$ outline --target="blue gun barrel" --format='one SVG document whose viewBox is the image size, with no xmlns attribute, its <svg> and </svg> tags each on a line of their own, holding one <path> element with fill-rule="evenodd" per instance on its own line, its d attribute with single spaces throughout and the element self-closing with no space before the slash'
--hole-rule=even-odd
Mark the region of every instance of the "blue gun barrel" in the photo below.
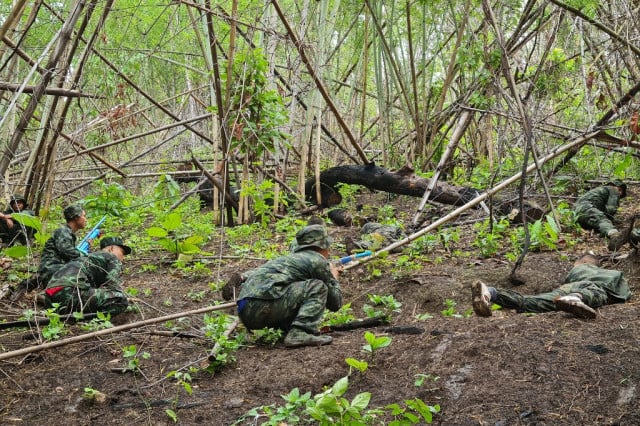
<svg viewBox="0 0 640 426">
<path fill-rule="evenodd" d="M 360 258 L 370 256 L 372 255 L 372 252 L 368 250 L 352 255 L 340 258 L 339 260 L 339 264 L 343 265 Z"/>
<path fill-rule="evenodd" d="M 100 227 L 107 217 L 105 214 L 102 218 L 89 232 L 77 246 L 77 249 L 84 254 L 88 254 L 90 246 L 90 242 L 92 241 L 100 235 Z"/>
</svg>

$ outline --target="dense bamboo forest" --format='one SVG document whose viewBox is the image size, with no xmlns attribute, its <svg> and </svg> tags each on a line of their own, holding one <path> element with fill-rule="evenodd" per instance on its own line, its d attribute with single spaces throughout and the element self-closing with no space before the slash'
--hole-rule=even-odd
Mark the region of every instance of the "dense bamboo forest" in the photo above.
<svg viewBox="0 0 640 426">
<path fill-rule="evenodd" d="M 247 222 L 253 203 L 249 182 L 257 187 L 266 180 L 275 185 L 273 191 L 297 202 L 305 198 L 304 181 L 327 168 L 342 164 L 376 164 L 392 170 L 407 166 L 422 176 L 485 189 L 533 163 L 534 171 L 525 175 L 524 183 L 539 189 L 601 177 L 637 178 L 639 61 L 637 4 L 629 1 L 427 1 L 381 2 L 304 1 L 156 2 L 119 0 L 54 2 L 17 0 L 1 5 L 0 82 L 0 170 L 4 193 L 23 192 L 38 212 L 60 199 L 81 198 L 95 181 L 119 183 L 141 195 L 159 176 L 186 176 L 185 163 L 201 177 L 218 177 L 216 192 L 244 185 L 237 220 Z M 215 210 L 224 209 L 225 197 L 215 196 Z"/>
</svg>

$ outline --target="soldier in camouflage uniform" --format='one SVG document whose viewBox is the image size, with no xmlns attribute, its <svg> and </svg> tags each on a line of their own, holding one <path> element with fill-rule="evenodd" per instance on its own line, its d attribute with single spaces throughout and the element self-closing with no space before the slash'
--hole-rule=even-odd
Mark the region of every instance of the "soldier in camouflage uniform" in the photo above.
<svg viewBox="0 0 640 426">
<path fill-rule="evenodd" d="M 574 208 L 578 223 L 585 229 L 592 229 L 597 231 L 604 237 L 608 238 L 608 248 L 613 251 L 619 249 L 626 242 L 625 237 L 613 224 L 613 218 L 618 208 L 619 200 L 626 196 L 626 184 L 618 180 L 613 180 L 604 185 L 591 190 L 580 197 L 576 202 Z"/>
<path fill-rule="evenodd" d="M 128 306 L 128 299 L 121 287 L 122 262 L 125 255 L 131 253 L 131 249 L 118 237 L 104 237 L 100 242 L 101 250 L 73 260 L 54 273 L 42 295 L 43 302 L 46 307 L 52 307 L 54 303 L 60 304 L 58 310 L 65 313 L 75 312 L 94 313 L 99 311 L 115 315 L 124 312 Z"/>
<path fill-rule="evenodd" d="M 592 255 L 586 255 L 575 261 L 574 266 L 565 278 L 565 284 L 550 292 L 532 296 L 524 296 L 514 291 L 489 287 L 479 280 L 475 281 L 472 285 L 472 303 L 475 313 L 480 316 L 488 317 L 492 315 L 491 307 L 494 303 L 508 309 L 515 309 L 520 313 L 539 313 L 559 310 L 569 312 L 581 318 L 592 319 L 597 315 L 595 309 L 607 304 L 622 303 L 630 298 L 631 292 L 626 279 L 620 271 L 603 269 L 598 267 L 599 262 L 597 257 Z"/>
<path fill-rule="evenodd" d="M 12 195 L 9 206 L 4 212 L 0 213 L 0 238 L 5 245 L 12 245 L 17 242 L 24 244 L 31 238 L 34 230 L 21 224 L 14 219 L 12 214 L 17 213 L 23 213 L 31 216 L 35 216 L 35 213 L 31 210 L 27 209 L 27 203 L 25 197 L 18 195 Z"/>
<path fill-rule="evenodd" d="M 46 242 L 41 257 L 38 273 L 38 279 L 40 286 L 46 286 L 54 273 L 64 265 L 72 260 L 82 257 L 84 254 L 76 248 L 76 243 L 77 239 L 75 233 L 79 230 L 85 228 L 87 222 L 84 210 L 79 205 L 72 205 L 65 208 L 63 212 L 67 224 L 55 230 L 53 234 Z"/>
<path fill-rule="evenodd" d="M 355 241 L 349 237 L 345 238 L 346 254 L 352 254 L 353 252 L 366 250 L 375 251 L 379 250 L 392 244 L 401 239 L 405 238 L 406 236 L 400 227 L 392 225 L 385 225 L 375 222 L 367 222 L 362 227 L 360 231 L 361 236 L 359 241 Z M 391 252 L 400 252 L 403 248 L 396 248 Z"/>
<path fill-rule="evenodd" d="M 297 246 L 294 253 L 274 259 L 245 274 L 246 280 L 242 285 L 237 303 L 239 318 L 249 330 L 267 327 L 278 328 L 287 332 L 284 342 L 285 346 L 292 347 L 330 344 L 333 338 L 316 334 L 325 309 L 336 311 L 342 306 L 342 294 L 337 278 L 340 270 L 328 261 L 331 241 L 323 225 L 309 225 L 296 234 Z"/>
</svg>

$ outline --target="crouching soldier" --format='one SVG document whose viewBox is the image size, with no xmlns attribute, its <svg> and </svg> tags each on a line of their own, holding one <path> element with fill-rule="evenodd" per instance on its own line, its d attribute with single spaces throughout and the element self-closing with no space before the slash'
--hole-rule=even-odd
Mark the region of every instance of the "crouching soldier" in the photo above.
<svg viewBox="0 0 640 426">
<path fill-rule="evenodd" d="M 332 241 L 323 225 L 310 225 L 299 231 L 296 236 L 297 246 L 292 253 L 272 260 L 244 274 L 246 279 L 242 284 L 237 303 L 239 316 L 244 325 L 250 330 L 268 327 L 282 329 L 287 333 L 283 343 L 288 347 L 311 346 L 330 344 L 333 339 L 329 336 L 317 335 L 319 327 L 325 308 L 335 312 L 342 306 L 342 294 L 338 280 L 339 268 L 329 263 L 329 248 Z"/>
<path fill-rule="evenodd" d="M 100 240 L 100 251 L 94 252 L 71 261 L 54 273 L 39 300 L 47 307 L 53 307 L 53 304 L 59 304 L 58 310 L 63 313 L 80 312 L 88 313 L 103 312 L 115 315 L 124 312 L 128 306 L 128 299 L 121 287 L 122 262 L 125 255 L 131 254 L 131 248 L 125 245 L 122 239 L 118 237 L 105 237 Z"/>
</svg>

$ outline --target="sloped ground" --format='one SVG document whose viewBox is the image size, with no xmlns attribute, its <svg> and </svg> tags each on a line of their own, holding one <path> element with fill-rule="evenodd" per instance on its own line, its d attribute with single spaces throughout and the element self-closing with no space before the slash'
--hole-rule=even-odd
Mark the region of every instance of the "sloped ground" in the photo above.
<svg viewBox="0 0 640 426">
<path fill-rule="evenodd" d="M 372 392 L 371 408 L 416 398 L 441 407 L 432 424 L 453 425 L 572 425 L 576 424 L 635 425 L 640 417 L 637 388 L 640 381 L 640 307 L 638 302 L 640 259 L 633 253 L 620 261 L 608 256 L 605 266 L 623 270 L 635 294 L 629 303 L 603 307 L 596 321 L 579 320 L 561 312 L 525 316 L 511 311 L 497 311 L 492 318 L 442 316 L 447 300 L 455 302 L 454 311 L 460 315 L 470 309 L 470 283 L 478 277 L 497 286 L 508 286 L 509 264 L 497 258 L 481 259 L 470 245 L 476 236 L 468 226 L 456 246 L 464 255 L 454 256 L 440 248 L 429 254 L 418 270 L 398 274 L 398 268 L 386 265 L 380 278 L 371 279 L 367 266 L 350 269 L 342 278 L 345 301 L 351 303 L 355 314 L 362 317 L 367 294 L 392 295 L 403 307 L 393 317 L 392 326 L 415 326 L 423 331 L 419 334 L 401 334 L 378 327 L 368 330 L 392 337 L 392 344 L 371 354 L 362 353 L 364 329 L 331 333 L 335 337 L 331 346 L 293 349 L 255 345 L 238 350 L 235 362 L 215 374 L 193 373 L 191 396 L 166 375 L 173 370 L 205 365 L 212 343 L 203 338 L 163 336 L 167 324 L 160 323 L 0 362 L 0 424 L 42 424 L 91 425 L 175 424 L 164 411 L 174 408 L 180 424 L 230 425 L 254 406 L 285 403 L 281 396 L 296 388 L 315 395 L 349 373 L 346 357 L 369 361 L 368 371 L 352 373 L 346 397 L 351 400 L 359 392 Z M 142 266 L 158 260 L 133 258 L 129 261 L 125 285 L 139 289 L 140 315 L 119 320 L 129 322 L 202 307 L 222 298 L 208 283 L 261 263 L 257 260 L 225 259 L 222 264 L 212 261 L 215 277 L 187 278 L 163 265 L 155 272 L 140 272 Z M 529 253 L 520 272 L 526 283 L 516 289 L 526 294 L 550 290 L 560 283 L 576 255 L 587 249 L 608 255 L 601 239 L 585 233 L 578 245 L 553 252 Z M 2 352 L 33 345 L 37 330 L 15 329 L 0 332 Z M 140 360 L 141 374 L 123 373 L 122 347 L 133 345 L 151 356 Z M 81 397 L 86 386 L 107 394 L 105 403 L 90 403 Z M 201 314 L 176 323 L 195 336 L 203 322 Z M 338 242 L 345 234 L 356 235 L 357 229 L 328 227 Z M 421 386 L 415 386 L 416 375 L 431 375 Z M 259 424 L 267 419 L 249 419 L 242 424 Z M 223 246 L 217 241 L 210 250 L 218 253 Z M 86 333 L 74 325 L 71 336 Z M 416 316 L 429 313 L 433 318 L 418 320 Z M 199 292 L 204 292 L 204 299 L 197 302 Z M 403 205 L 413 207 L 415 199 Z M 381 417 L 380 424 L 390 421 Z"/>
</svg>

